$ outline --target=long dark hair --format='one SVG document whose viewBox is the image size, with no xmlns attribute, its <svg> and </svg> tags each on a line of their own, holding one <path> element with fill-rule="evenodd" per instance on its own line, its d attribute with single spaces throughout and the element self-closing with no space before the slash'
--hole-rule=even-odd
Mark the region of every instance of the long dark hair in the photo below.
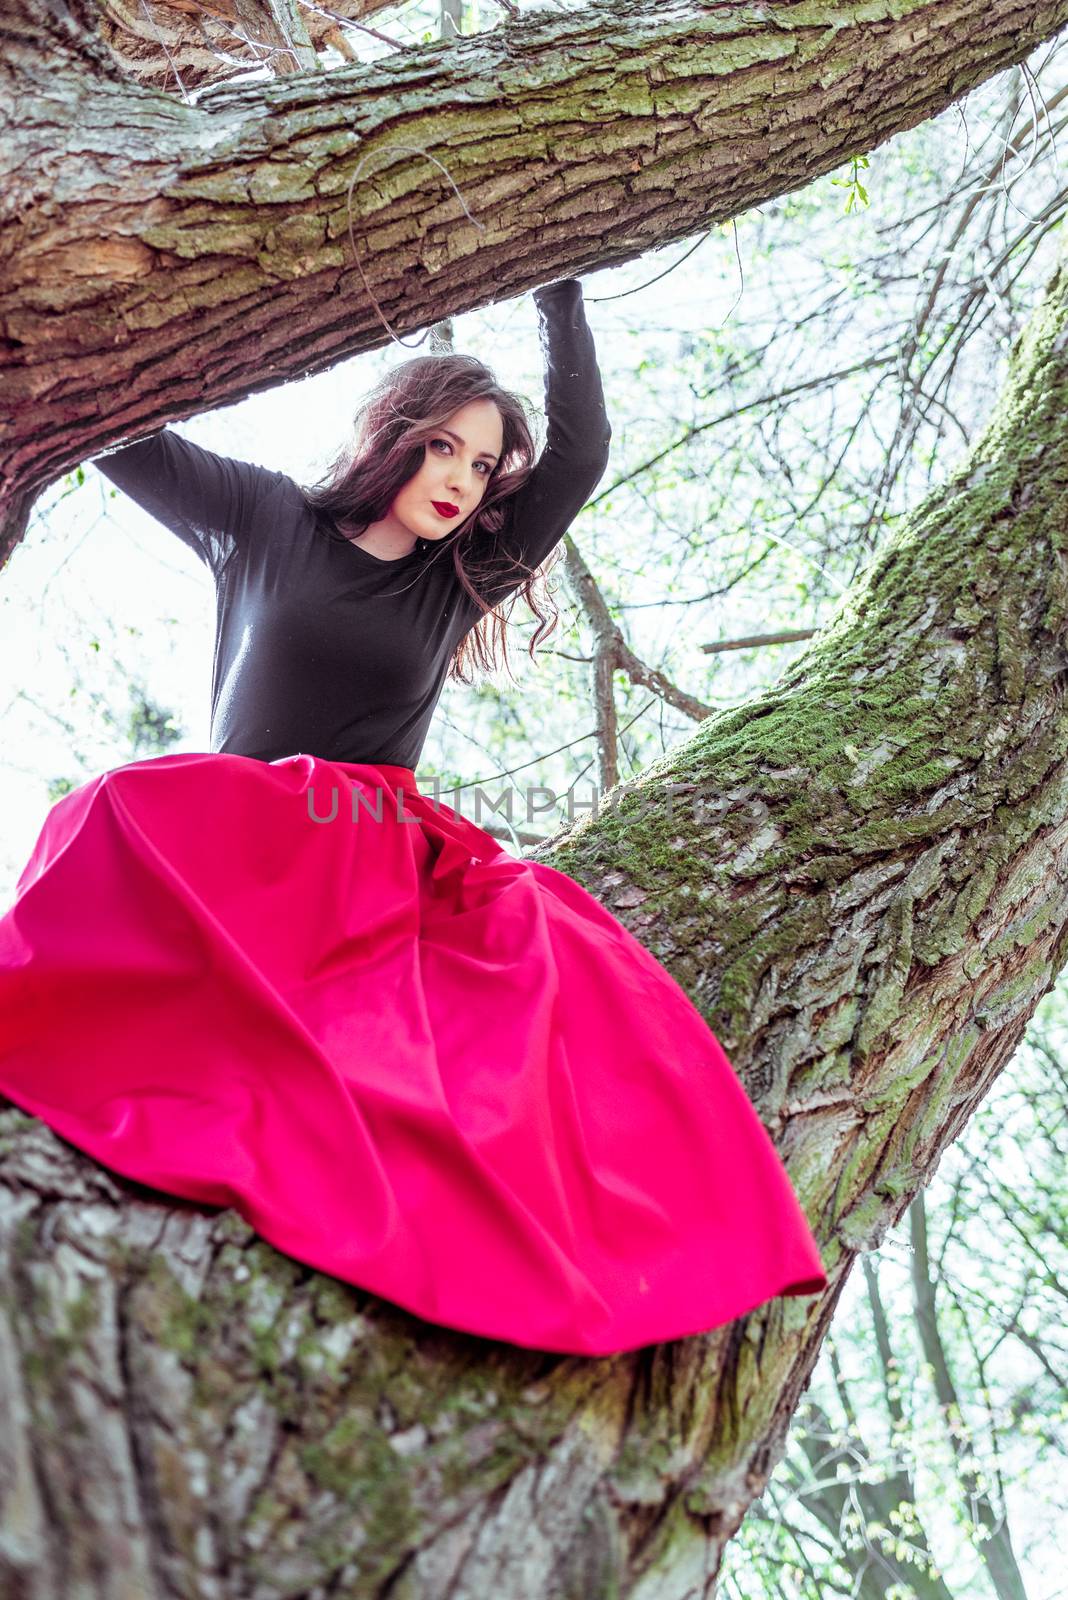
<svg viewBox="0 0 1068 1600">
<path fill-rule="evenodd" d="M 507 642 L 507 619 L 499 606 L 489 606 L 476 585 L 524 572 L 528 576 L 509 599 L 524 598 L 540 623 L 530 642 L 529 653 L 558 626 L 559 613 L 541 578 L 546 569 L 533 570 L 507 549 L 507 503 L 529 478 L 534 466 L 535 442 L 524 399 L 500 387 L 491 369 L 471 354 L 441 353 L 408 359 L 385 372 L 356 410 L 352 439 L 339 451 L 327 472 L 314 486 L 301 488 L 308 505 L 327 516 L 342 537 L 341 526 L 359 531 L 385 517 L 397 493 L 421 467 L 429 441 L 457 410 L 473 400 L 490 399 L 497 407 L 503 423 L 503 446 L 476 510 L 427 559 L 451 558 L 458 581 L 484 613 L 456 647 L 447 676 L 471 683 L 470 666 L 489 672 L 503 665 L 511 672 Z M 421 550 L 432 542 L 419 540 Z"/>
</svg>

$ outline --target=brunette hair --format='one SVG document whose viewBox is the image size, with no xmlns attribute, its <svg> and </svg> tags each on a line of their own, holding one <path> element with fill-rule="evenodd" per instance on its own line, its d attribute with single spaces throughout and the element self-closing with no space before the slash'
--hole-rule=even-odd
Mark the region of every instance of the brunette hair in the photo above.
<svg viewBox="0 0 1068 1600">
<path fill-rule="evenodd" d="M 427 445 L 455 412 L 471 401 L 488 398 L 497 406 L 504 427 L 501 456 L 488 475 L 481 502 L 460 527 L 427 556 L 427 561 L 450 556 L 459 582 L 484 613 L 455 649 L 447 676 L 471 683 L 470 666 L 489 672 L 503 665 L 511 672 L 506 635 L 507 619 L 499 607 L 488 604 L 476 585 L 524 573 L 528 574 L 510 600 L 522 595 L 540 622 L 528 646 L 532 658 L 538 643 L 556 628 L 560 616 L 550 593 L 539 581 L 546 568 L 533 570 L 507 549 L 507 502 L 528 481 L 534 466 L 535 442 L 525 399 L 502 388 L 489 367 L 470 354 L 447 352 L 408 359 L 385 372 L 357 408 L 352 438 L 337 454 L 326 474 L 314 486 L 301 488 L 306 501 L 334 525 L 333 537 L 344 537 L 343 525 L 358 532 L 385 517 L 397 493 L 422 466 Z M 425 552 L 434 542 L 420 539 L 417 546 Z"/>
</svg>

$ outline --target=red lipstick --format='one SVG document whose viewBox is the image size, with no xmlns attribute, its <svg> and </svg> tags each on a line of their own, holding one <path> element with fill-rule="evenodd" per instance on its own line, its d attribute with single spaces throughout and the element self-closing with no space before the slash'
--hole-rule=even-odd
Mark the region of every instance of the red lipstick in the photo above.
<svg viewBox="0 0 1068 1600">
<path fill-rule="evenodd" d="M 447 502 L 431 502 L 440 515 L 448 517 L 454 517 L 458 514 L 459 508 Z"/>
</svg>

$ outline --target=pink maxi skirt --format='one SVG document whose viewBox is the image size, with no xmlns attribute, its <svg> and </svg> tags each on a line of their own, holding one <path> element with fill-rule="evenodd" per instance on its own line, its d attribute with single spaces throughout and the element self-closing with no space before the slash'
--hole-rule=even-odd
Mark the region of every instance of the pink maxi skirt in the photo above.
<svg viewBox="0 0 1068 1600">
<path fill-rule="evenodd" d="M 564 872 L 510 855 L 483 829 L 418 790 L 412 769 L 296 755 L 272 762 L 211 752 L 147 758 L 103 772 L 52 805 L 0 928 L 0 1094 L 113 1171 L 178 1197 L 235 1210 L 277 1250 L 441 1325 L 531 1348 L 598 1356 L 713 1329 L 776 1296 L 816 1294 L 828 1285 L 816 1244 L 778 1155 L 716 1037 L 670 973 L 595 899 Z"/>
</svg>

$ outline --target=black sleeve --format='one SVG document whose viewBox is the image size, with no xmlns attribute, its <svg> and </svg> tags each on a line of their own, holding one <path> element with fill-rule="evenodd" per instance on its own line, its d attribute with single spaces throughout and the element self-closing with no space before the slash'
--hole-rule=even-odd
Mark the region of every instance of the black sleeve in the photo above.
<svg viewBox="0 0 1068 1600">
<path fill-rule="evenodd" d="M 286 480 L 284 474 L 217 454 L 165 428 L 134 442 L 117 447 L 91 460 L 98 470 L 157 520 L 177 534 L 218 577 L 227 560 L 254 530 L 270 495 Z"/>
<path fill-rule="evenodd" d="M 505 523 L 493 543 L 505 569 L 504 577 L 481 584 L 481 592 L 489 604 L 497 604 L 526 582 L 526 572 L 508 568 L 506 558 L 517 557 L 533 570 L 546 560 L 584 506 L 608 465 L 611 432 L 592 333 L 586 319 L 581 280 L 571 276 L 540 287 L 533 292 L 539 316 L 539 338 L 543 353 L 546 429 L 546 444 L 526 484 L 506 505 Z"/>
</svg>

